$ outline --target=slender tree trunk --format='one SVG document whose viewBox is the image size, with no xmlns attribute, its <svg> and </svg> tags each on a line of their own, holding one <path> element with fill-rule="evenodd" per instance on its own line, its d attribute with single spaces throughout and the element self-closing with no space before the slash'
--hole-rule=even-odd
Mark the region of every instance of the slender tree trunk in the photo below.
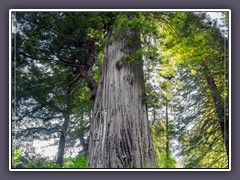
<svg viewBox="0 0 240 180">
<path fill-rule="evenodd" d="M 227 155 L 228 157 L 229 155 L 229 120 L 227 115 L 226 115 L 224 102 L 222 99 L 220 94 L 218 90 L 215 82 L 212 76 L 211 75 L 209 70 L 205 62 L 202 63 L 204 64 L 202 64 L 205 69 L 204 74 L 206 81 L 209 86 L 214 104 L 216 113 L 219 120 L 219 124 L 221 131 L 222 137 L 224 142 Z"/>
<path fill-rule="evenodd" d="M 63 158 L 64 154 L 65 142 L 65 136 L 63 132 L 61 132 L 60 138 L 59 142 L 58 151 L 57 157 L 56 164 L 60 165 L 61 168 L 63 165 Z"/>
<path fill-rule="evenodd" d="M 157 166 L 156 157 L 151 138 L 149 125 L 146 108 L 146 104 L 144 100 L 144 80 L 142 63 L 138 63 L 130 64 L 126 61 L 122 59 L 125 56 L 135 54 L 136 50 L 141 47 L 140 42 L 139 33 L 134 33 L 129 31 L 125 34 L 127 38 L 136 38 L 133 45 L 129 45 L 123 40 L 119 40 L 114 42 L 105 48 L 105 55 L 102 66 L 102 75 L 98 85 L 90 131 L 90 137 L 87 168 L 152 168 Z"/>
<path fill-rule="evenodd" d="M 157 119 L 156 118 L 156 108 L 154 106 L 153 111 L 153 117 L 152 124 L 154 124 L 155 123 Z"/>
<path fill-rule="evenodd" d="M 61 168 L 63 166 L 63 162 L 65 146 L 66 136 L 69 124 L 70 118 L 69 105 L 70 107 L 70 97 L 69 92 L 68 90 L 67 97 L 67 111 L 65 112 L 64 121 L 62 128 L 62 129 L 59 142 L 58 151 L 57 157 L 56 164 L 59 164 Z"/>
<path fill-rule="evenodd" d="M 79 136 L 80 144 L 82 148 L 82 151 L 81 149 L 80 154 L 86 155 L 87 157 L 88 149 L 88 141 L 89 140 L 85 139 L 85 134 L 87 130 L 88 132 L 88 128 L 86 128 L 86 123 L 84 121 L 84 115 L 82 112 L 81 118 L 80 125 L 81 123 L 80 127 Z M 88 114 L 89 120 L 91 117 L 91 113 Z"/>
<path fill-rule="evenodd" d="M 59 164 L 61 168 L 63 165 L 63 160 L 65 147 L 66 135 L 68 128 L 68 124 L 70 119 L 70 115 L 68 115 L 70 114 L 66 115 L 63 126 L 62 132 L 61 132 L 59 144 L 58 149 L 58 153 L 57 157 L 56 164 Z"/>
<path fill-rule="evenodd" d="M 166 167 L 167 169 L 169 165 L 168 161 L 169 163 L 169 151 L 170 153 L 169 144 L 169 126 L 168 111 L 168 102 L 166 102 Z"/>
</svg>

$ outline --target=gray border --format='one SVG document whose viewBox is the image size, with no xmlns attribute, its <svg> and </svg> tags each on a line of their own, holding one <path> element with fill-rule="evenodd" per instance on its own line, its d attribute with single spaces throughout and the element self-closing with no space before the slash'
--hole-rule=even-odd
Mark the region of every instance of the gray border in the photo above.
<svg viewBox="0 0 240 180">
<path fill-rule="evenodd" d="M 240 131 L 236 129 L 240 126 L 240 121 L 237 120 L 237 115 L 240 116 L 240 111 L 237 111 L 237 102 L 240 102 L 239 96 L 237 96 L 237 92 L 240 92 L 240 85 L 237 85 L 237 81 L 236 77 L 240 77 L 240 72 L 238 68 L 240 64 L 235 60 L 232 61 L 232 137 L 232 172 L 146 172 L 68 172 L 9 172 L 8 169 L 8 103 L 8 64 L 8 10 L 18 8 L 26 9 L 27 8 L 61 8 L 59 9 L 71 8 L 140 8 L 144 9 L 149 8 L 174 9 L 186 8 L 193 9 L 232 9 L 232 59 L 236 59 L 239 55 L 240 51 L 236 51 L 237 47 L 239 47 L 238 41 L 236 38 L 238 30 L 240 25 L 238 21 L 235 17 L 240 17 L 240 11 L 237 9 L 239 1 L 235 0 L 230 1 L 222 0 L 203 0 L 199 1 L 185 0 L 161 0 L 160 2 L 152 0 L 145 1 L 143 0 L 126 0 L 116 1 L 106 0 L 89 0 L 84 2 L 79 0 L 70 0 L 64 1 L 54 0 L 48 1 L 44 0 L 38 1 L 24 0 L 20 1 L 6 0 L 2 0 L 0 8 L 0 24 L 1 22 L 0 47 L 1 51 L 0 56 L 1 63 L 0 70 L 1 93 L 0 96 L 1 99 L 0 104 L 0 113 L 2 122 L 0 126 L 0 173 L 1 179 L 12 180 L 16 179 L 21 180 L 32 179 L 36 180 L 46 178 L 56 178 L 60 180 L 85 178 L 90 179 L 122 179 L 126 178 L 137 179 L 175 179 L 203 179 L 205 178 L 213 180 L 238 179 L 240 176 L 240 171 L 236 169 L 239 158 L 240 147 L 237 142 Z"/>
</svg>

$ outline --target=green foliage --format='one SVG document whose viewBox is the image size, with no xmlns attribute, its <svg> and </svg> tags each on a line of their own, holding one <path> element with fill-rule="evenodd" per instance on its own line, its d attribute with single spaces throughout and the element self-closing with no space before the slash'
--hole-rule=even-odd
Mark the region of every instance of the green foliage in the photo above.
<svg viewBox="0 0 240 180">
<path fill-rule="evenodd" d="M 56 168 L 60 168 L 60 166 L 52 161 L 48 161 L 41 159 L 37 159 L 30 161 L 25 158 L 20 151 L 20 149 L 19 148 L 12 150 L 12 166 L 13 168 L 30 169 L 43 169 Z"/>
<path fill-rule="evenodd" d="M 32 169 L 56 169 L 61 168 L 60 165 L 57 164 L 53 161 L 46 160 L 40 159 L 36 159 L 31 161 L 27 161 L 21 153 L 19 148 L 15 150 L 13 150 L 12 159 L 12 166 L 13 168 Z M 86 158 L 87 157 L 81 154 L 75 158 L 65 158 L 63 168 L 86 168 L 86 162 L 87 164 Z"/>
<path fill-rule="evenodd" d="M 75 158 L 67 158 L 63 161 L 65 161 L 64 166 L 64 168 L 86 168 L 87 164 L 87 161 L 85 156 L 80 154 L 80 155 Z"/>
<path fill-rule="evenodd" d="M 211 168 L 223 168 L 228 166 L 225 145 L 221 140 L 222 136 L 219 126 L 219 121 L 223 119 L 216 113 L 216 109 L 222 106 L 220 102 L 218 106 L 214 106 L 213 100 L 216 99 L 216 94 L 221 94 L 222 102 L 228 94 L 226 75 L 227 70 L 223 63 L 228 63 L 227 54 L 227 47 L 224 48 L 227 41 L 217 26 L 208 22 L 211 22 L 204 13 L 200 14 L 194 13 L 184 13 L 176 12 L 168 16 L 169 23 L 163 26 L 160 32 L 164 35 L 162 43 L 163 59 L 171 59 L 167 64 L 177 64 L 178 70 L 173 73 L 177 75 L 180 80 L 182 88 L 174 92 L 174 99 L 175 117 L 179 122 L 177 126 L 180 137 L 185 135 L 189 137 L 182 142 L 182 146 L 184 161 L 184 166 L 188 168 L 200 168 L 204 167 Z M 228 118 L 225 114 L 226 120 Z M 211 84 L 209 80 L 211 78 Z"/>
<path fill-rule="evenodd" d="M 172 157 L 170 149 L 167 154 L 166 149 L 166 130 L 164 126 L 163 122 L 159 121 L 159 122 L 154 124 L 151 128 L 153 140 L 154 145 L 158 162 L 159 168 L 176 168 L 176 159 Z"/>
<path fill-rule="evenodd" d="M 57 164 L 52 161 L 49 161 L 45 162 L 41 160 L 34 160 L 36 161 L 32 161 L 22 167 L 22 168 L 33 169 L 56 169 L 60 168 L 60 165 Z"/>
<path fill-rule="evenodd" d="M 17 149 L 13 149 L 12 152 L 12 160 L 11 164 L 12 162 L 12 167 L 14 167 L 14 168 L 22 165 L 22 162 L 19 160 L 21 156 L 21 153 L 19 148 L 15 148 Z"/>
</svg>

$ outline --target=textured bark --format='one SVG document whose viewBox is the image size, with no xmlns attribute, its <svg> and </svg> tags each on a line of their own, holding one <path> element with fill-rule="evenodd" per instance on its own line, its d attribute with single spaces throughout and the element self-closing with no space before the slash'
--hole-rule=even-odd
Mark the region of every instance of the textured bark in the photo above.
<svg viewBox="0 0 240 180">
<path fill-rule="evenodd" d="M 144 99 L 144 80 L 142 64 L 130 64 L 122 59 L 122 56 L 134 54 L 140 47 L 140 42 L 138 37 L 133 45 L 126 44 L 126 41 L 122 40 L 117 41 L 105 48 L 105 55 L 102 67 L 102 75 L 97 90 L 93 115 L 90 131 L 90 138 L 88 154 L 88 168 L 152 168 L 157 166 L 155 152 L 152 143 L 147 115 L 146 106 Z M 128 32 L 126 35 L 127 38 L 135 36 L 136 37 L 140 35 L 136 33 Z"/>
</svg>

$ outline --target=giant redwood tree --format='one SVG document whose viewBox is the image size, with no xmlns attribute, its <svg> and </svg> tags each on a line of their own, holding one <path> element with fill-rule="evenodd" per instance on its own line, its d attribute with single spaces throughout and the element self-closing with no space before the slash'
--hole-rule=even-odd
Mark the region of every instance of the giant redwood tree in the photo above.
<svg viewBox="0 0 240 180">
<path fill-rule="evenodd" d="M 104 58 L 102 66 L 102 74 L 98 86 L 91 125 L 90 136 L 90 141 L 88 161 L 88 167 L 93 168 L 152 168 L 157 167 L 156 157 L 151 138 L 145 99 L 144 85 L 143 62 L 140 56 L 134 56 L 141 47 L 141 45 L 139 29 L 133 29 L 129 28 L 120 31 L 116 40 L 105 48 L 104 54 Z M 113 36 L 117 37 L 117 27 L 113 31 L 109 38 Z M 129 62 L 127 58 L 136 58 Z"/>
</svg>

